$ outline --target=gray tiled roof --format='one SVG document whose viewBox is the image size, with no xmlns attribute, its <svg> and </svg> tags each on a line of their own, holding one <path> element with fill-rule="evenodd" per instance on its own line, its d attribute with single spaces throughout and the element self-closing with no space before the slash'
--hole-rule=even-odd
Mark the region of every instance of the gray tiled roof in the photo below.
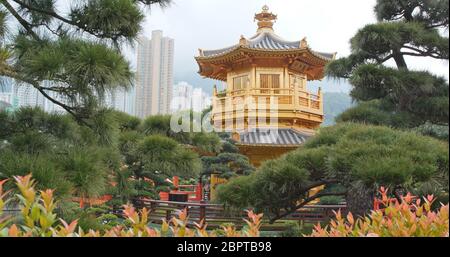
<svg viewBox="0 0 450 257">
<path fill-rule="evenodd" d="M 241 140 L 240 144 L 247 145 L 269 145 L 280 146 L 282 145 L 287 146 L 293 146 L 300 145 L 306 141 L 309 137 L 309 136 L 298 132 L 292 129 L 257 129 L 249 131 L 240 134 L 240 140 Z"/>
<path fill-rule="evenodd" d="M 239 47 L 237 46 L 239 45 L 235 45 L 235 46 L 225 48 L 216 50 L 207 50 L 203 51 L 203 55 L 206 57 L 218 56 L 219 55 L 230 52 Z"/>
<path fill-rule="evenodd" d="M 298 49 L 300 46 L 300 41 L 297 41 L 291 42 L 283 40 L 273 33 L 267 32 L 263 33 L 258 34 L 249 40 L 249 47 L 252 48 L 260 49 L 277 50 L 281 50 Z"/>
<path fill-rule="evenodd" d="M 272 32 L 263 32 L 257 34 L 248 40 L 248 44 L 245 45 L 246 48 L 262 50 L 269 50 L 273 51 L 286 50 L 291 50 L 300 49 L 301 41 L 287 41 L 281 38 Z M 210 57 L 219 56 L 230 52 L 240 47 L 240 45 L 238 44 L 233 46 L 221 49 L 215 50 L 207 50 L 203 51 L 203 57 Z M 331 53 L 326 53 L 316 52 L 312 52 L 322 58 L 328 59 L 332 59 L 335 55 Z"/>
<path fill-rule="evenodd" d="M 313 51 L 314 54 L 324 57 L 328 59 L 333 59 L 335 55 L 335 53 L 328 53 Z"/>
</svg>

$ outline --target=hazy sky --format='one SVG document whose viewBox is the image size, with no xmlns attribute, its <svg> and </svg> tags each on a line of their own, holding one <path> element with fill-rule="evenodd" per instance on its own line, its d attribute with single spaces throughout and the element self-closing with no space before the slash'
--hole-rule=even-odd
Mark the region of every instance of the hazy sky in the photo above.
<svg viewBox="0 0 450 257">
<path fill-rule="evenodd" d="M 278 15 L 278 20 L 274 27 L 276 33 L 287 40 L 296 41 L 307 37 L 310 47 L 316 51 L 329 52 L 338 52 L 337 57 L 347 56 L 349 52 L 349 40 L 358 30 L 367 24 L 376 22 L 373 10 L 376 0 L 223 0 L 171 0 L 174 2 L 168 8 L 162 9 L 154 5 L 150 10 L 146 10 L 146 19 L 143 25 L 142 35 L 150 37 L 152 30 L 160 29 L 164 31 L 164 35 L 175 39 L 175 82 L 186 81 L 195 86 L 211 90 L 213 85 L 220 82 L 202 78 L 197 74 L 198 68 L 194 58 L 198 53 L 198 48 L 207 49 L 217 49 L 237 44 L 241 34 L 248 38 L 256 33 L 257 26 L 253 19 L 255 14 L 261 11 L 262 6 L 266 4 L 270 7 L 270 11 Z M 411 57 L 406 60 L 411 68 L 421 70 L 425 69 L 448 78 L 448 61 L 435 60 L 426 58 L 417 58 Z M 348 91 L 349 87 L 346 83 L 337 84 L 336 82 L 324 79 L 324 81 L 311 83 L 314 87 L 321 86 L 327 91 Z M 125 52 L 134 67 L 136 58 L 134 49 L 130 49 Z M 71 1 L 65 0 L 57 3 L 67 7 Z"/>
<path fill-rule="evenodd" d="M 253 20 L 254 14 L 260 11 L 263 5 L 267 4 L 272 12 L 278 15 L 278 20 L 274 27 L 276 33 L 287 40 L 299 40 L 306 36 L 310 45 L 314 50 L 326 52 L 338 52 L 338 57 L 347 56 L 349 52 L 349 39 L 361 28 L 366 24 L 376 22 L 373 11 L 376 0 L 346 0 L 342 1 L 330 0 L 192 0 L 172 0 L 175 2 L 169 7 L 162 10 L 158 7 L 154 7 L 145 14 L 147 14 L 143 34 L 150 37 L 152 30 L 159 29 L 163 30 L 165 35 L 175 39 L 175 82 L 186 81 L 196 86 L 207 88 L 211 88 L 215 81 L 203 79 L 197 74 L 198 67 L 193 57 L 198 54 L 198 48 L 207 49 L 223 48 L 238 43 L 241 34 L 248 38 L 255 34 L 257 26 Z M 409 58 L 407 63 L 414 69 L 425 69 L 448 78 L 448 62 L 421 58 Z M 348 86 L 325 80 L 316 84 L 320 84 L 327 91 L 348 91 Z"/>
</svg>

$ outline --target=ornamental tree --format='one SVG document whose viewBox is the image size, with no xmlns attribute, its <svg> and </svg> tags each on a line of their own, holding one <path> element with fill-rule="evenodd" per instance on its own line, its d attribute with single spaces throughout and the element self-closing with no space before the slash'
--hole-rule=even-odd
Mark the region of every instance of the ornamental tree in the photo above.
<svg viewBox="0 0 450 257">
<path fill-rule="evenodd" d="M 331 77 L 348 79 L 353 86 L 351 93 L 352 98 L 360 104 L 341 115 L 340 121 L 354 121 L 375 124 L 383 124 L 400 128 L 411 128 L 418 127 L 428 122 L 437 125 L 445 125 L 448 131 L 449 87 L 446 79 L 424 71 L 415 71 L 408 68 L 407 57 L 425 57 L 443 60 L 449 60 L 449 40 L 444 31 L 448 32 L 449 20 L 449 6 L 448 0 L 378 0 L 374 10 L 379 22 L 365 26 L 350 40 L 351 54 L 347 57 L 339 59 L 329 64 L 326 71 L 327 75 Z M 389 61 L 395 63 L 395 67 L 388 66 Z"/>
<path fill-rule="evenodd" d="M 0 179 L 10 179 L 14 176 L 27 174 L 32 170 L 35 179 L 39 182 L 39 189 L 51 188 L 56 189 L 58 198 L 66 198 L 70 196 L 95 197 L 103 193 L 107 186 L 106 175 L 111 171 L 118 169 L 120 158 L 118 150 L 110 145 L 106 145 L 102 143 L 104 139 L 90 129 L 76 123 L 70 115 L 52 114 L 46 113 L 39 108 L 20 108 L 15 113 L 0 112 L 0 124 L 2 132 L 0 134 Z M 9 182 L 4 187 L 12 187 Z"/>
<path fill-rule="evenodd" d="M 178 175 L 184 177 L 194 177 L 198 175 L 202 166 L 197 154 L 181 146 L 174 140 L 163 136 L 156 135 L 146 137 L 138 143 L 137 151 L 144 168 L 144 172 L 157 173 L 172 176 Z"/>
<path fill-rule="evenodd" d="M 229 133 L 223 133 L 218 135 L 214 133 L 213 136 L 220 138 L 221 142 L 221 146 L 220 153 L 214 156 L 202 156 L 203 169 L 202 176 L 209 176 L 212 174 L 217 174 L 224 178 L 230 178 L 236 176 L 248 175 L 252 173 L 255 169 L 251 163 L 248 157 L 239 153 L 239 149 L 236 145 L 236 143 L 231 137 Z"/>
<path fill-rule="evenodd" d="M 105 95 L 116 88 L 128 88 L 132 85 L 133 74 L 130 69 L 130 65 L 121 52 L 119 47 L 124 43 L 132 43 L 140 31 L 144 16 L 142 8 L 156 4 L 163 6 L 170 4 L 170 0 L 125 0 L 59 1 L 47 0 L 41 1 L 19 0 L 1 0 L 0 5 L 0 76 L 12 78 L 25 86 L 34 88 L 53 103 L 60 106 L 75 117 L 77 121 L 90 126 L 96 126 L 89 120 L 96 110 Z M 18 30 L 8 26 L 18 26 Z"/>
<path fill-rule="evenodd" d="M 400 198 L 407 191 L 412 191 L 420 187 L 423 182 L 433 182 L 439 190 L 435 193 L 448 195 L 448 144 L 432 138 L 419 135 L 415 133 L 398 131 L 386 127 L 370 126 L 348 123 L 342 123 L 335 126 L 321 129 L 316 136 L 307 141 L 303 147 L 276 160 L 267 161 L 256 171 L 249 176 L 231 179 L 229 183 L 218 187 L 218 200 L 227 205 L 242 208 L 254 207 L 258 212 L 264 212 L 273 222 L 287 216 L 306 205 L 323 197 L 344 195 L 349 208 L 355 215 L 364 215 L 371 209 L 375 195 L 379 186 L 385 186 L 393 189 L 393 197 Z M 312 193 L 310 189 L 325 186 L 324 190 Z"/>
<path fill-rule="evenodd" d="M 169 137 L 173 139 L 182 144 L 190 145 L 194 147 L 198 152 L 215 153 L 219 153 L 222 148 L 222 144 L 219 138 L 216 133 L 210 133 L 204 132 L 200 127 L 198 132 L 193 132 L 193 126 L 197 126 L 202 123 L 197 123 L 195 119 L 195 113 L 192 111 L 186 111 L 190 117 L 192 122 L 191 127 L 191 131 L 185 132 L 174 132 L 171 127 L 171 123 L 172 115 L 157 115 L 149 117 L 143 121 L 140 130 L 143 134 L 148 135 L 161 135 Z"/>
<path fill-rule="evenodd" d="M 250 163 L 248 157 L 240 154 L 234 153 L 221 153 L 216 156 L 208 156 L 202 157 L 202 161 L 204 166 L 203 175 L 220 174 L 221 177 L 228 178 L 238 175 L 248 175 L 254 171 L 254 167 Z"/>
</svg>

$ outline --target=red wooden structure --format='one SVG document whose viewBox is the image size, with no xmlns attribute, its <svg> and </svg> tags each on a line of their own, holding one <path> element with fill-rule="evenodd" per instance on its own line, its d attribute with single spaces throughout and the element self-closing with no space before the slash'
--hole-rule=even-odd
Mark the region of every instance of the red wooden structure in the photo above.
<svg viewBox="0 0 450 257">
<path fill-rule="evenodd" d="M 188 202 L 200 202 L 202 199 L 202 192 L 203 188 L 200 182 L 195 185 L 179 185 L 179 177 L 175 176 L 172 181 L 168 180 L 174 185 L 174 189 L 169 192 L 160 192 L 159 194 L 161 201 L 168 201 L 170 194 L 177 195 L 187 195 Z M 112 195 L 106 195 L 95 198 L 73 197 L 72 201 L 79 203 L 80 208 L 84 208 L 86 206 L 95 206 L 104 204 L 112 199 Z M 113 183 L 112 186 L 116 186 Z"/>
<path fill-rule="evenodd" d="M 203 188 L 201 183 L 200 182 L 195 185 L 180 185 L 179 182 L 179 177 L 175 176 L 174 176 L 172 182 L 171 180 L 172 185 L 173 183 L 174 189 L 169 192 L 159 192 L 160 200 L 164 201 L 168 201 L 169 199 L 170 194 L 176 194 L 180 195 L 181 194 L 189 196 L 187 197 L 189 202 L 198 202 L 202 200 L 202 190 Z"/>
<path fill-rule="evenodd" d="M 164 219 L 169 220 L 173 217 L 177 217 L 179 211 L 186 209 L 190 220 L 190 225 L 195 226 L 194 222 L 199 224 L 203 221 L 208 224 L 208 228 L 215 228 L 219 227 L 224 223 L 234 223 L 238 227 L 242 227 L 246 223 L 242 220 L 248 216 L 245 211 L 229 213 L 222 204 L 216 204 L 206 203 L 202 201 L 198 202 L 182 202 L 155 200 L 141 198 L 136 200 L 136 207 L 141 208 L 145 207 L 150 211 L 149 216 L 149 220 L 153 223 L 160 223 Z M 267 225 L 268 219 L 264 218 L 266 224 L 262 226 L 262 230 L 267 230 L 271 231 L 278 230 L 284 230 L 286 227 L 285 221 L 300 221 L 312 224 L 323 223 L 334 217 L 334 211 L 340 211 L 345 215 L 347 214 L 347 205 L 307 205 L 272 225 Z M 268 228 L 263 228 L 265 226 Z"/>
</svg>

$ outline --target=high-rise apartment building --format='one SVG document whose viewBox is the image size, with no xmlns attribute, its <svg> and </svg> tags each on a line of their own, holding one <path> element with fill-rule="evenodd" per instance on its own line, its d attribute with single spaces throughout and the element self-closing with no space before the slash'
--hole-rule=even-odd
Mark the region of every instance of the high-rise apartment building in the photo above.
<svg viewBox="0 0 450 257">
<path fill-rule="evenodd" d="M 195 112 L 201 112 L 211 106 L 211 97 L 206 94 L 201 88 L 196 88 L 193 90 L 192 97 L 192 110 Z"/>
<path fill-rule="evenodd" d="M 6 108 L 11 108 L 9 107 L 13 105 L 13 99 L 14 93 L 13 95 L 12 81 L 11 79 L 3 77 L 0 77 L 0 87 L 0 111 Z"/>
<path fill-rule="evenodd" d="M 45 97 L 37 90 L 33 87 L 28 85 L 12 85 L 10 90 L 5 92 L 0 91 L 0 101 L 4 102 L 12 106 L 13 110 L 22 107 L 38 107 L 47 112 L 52 113 L 66 113 L 66 111 L 60 106 L 54 103 Z M 133 87 L 127 90 L 122 88 L 118 88 L 110 92 L 106 92 L 103 102 L 101 103 L 102 107 L 110 108 L 119 111 L 134 115 L 134 98 Z M 54 99 L 65 104 L 69 104 L 69 101 L 63 96 L 51 91 L 47 91 L 47 94 Z M 52 87 L 55 82 L 48 81 L 44 81 L 44 87 Z"/>
<path fill-rule="evenodd" d="M 125 89 L 118 88 L 112 92 L 106 93 L 104 101 L 103 106 L 109 108 L 111 108 L 115 110 L 127 113 L 131 115 L 135 115 L 134 114 L 133 108 L 134 100 L 133 88 L 127 90 Z"/>
<path fill-rule="evenodd" d="M 9 105 L 11 110 L 15 110 L 21 107 L 38 107 L 48 112 L 59 111 L 63 111 L 63 109 L 55 106 L 52 102 L 47 99 L 36 89 L 30 85 L 24 84 L 17 84 L 11 79 L 2 77 L 4 84 L 0 86 L 0 101 Z M 47 93 L 52 97 L 56 97 L 57 100 L 61 101 L 61 97 L 57 97 L 55 92 L 48 91 Z M 49 81 L 44 81 L 44 86 L 49 87 L 50 83 Z"/>
<path fill-rule="evenodd" d="M 201 112 L 211 106 L 211 96 L 210 96 L 200 88 L 195 88 L 191 85 L 186 82 L 181 82 L 175 85 L 173 97 L 171 105 L 171 109 L 173 113 L 180 111 L 191 110 L 195 112 Z"/>
<path fill-rule="evenodd" d="M 31 86 L 27 85 L 15 85 L 14 88 L 14 96 L 17 100 L 18 107 L 39 107 L 45 111 L 46 99 L 38 90 Z"/>
<path fill-rule="evenodd" d="M 144 37 L 138 38 L 136 89 L 136 105 L 135 103 L 136 116 L 143 118 L 153 115 L 170 113 L 170 107 L 172 96 L 174 48 L 174 40 L 167 37 L 163 37 L 163 32 L 159 30 L 152 32 L 152 37 L 150 40 Z"/>
<path fill-rule="evenodd" d="M 11 92 L 1 92 L 0 90 L 0 111 L 4 110 L 2 109 L 7 109 L 12 107 L 13 105 L 13 93 Z"/>
<path fill-rule="evenodd" d="M 189 110 L 191 109 L 192 105 L 192 100 L 193 86 L 192 86 L 186 82 L 181 82 L 174 86 L 174 92 L 171 105 L 171 109 L 173 113 L 180 111 Z"/>
</svg>

